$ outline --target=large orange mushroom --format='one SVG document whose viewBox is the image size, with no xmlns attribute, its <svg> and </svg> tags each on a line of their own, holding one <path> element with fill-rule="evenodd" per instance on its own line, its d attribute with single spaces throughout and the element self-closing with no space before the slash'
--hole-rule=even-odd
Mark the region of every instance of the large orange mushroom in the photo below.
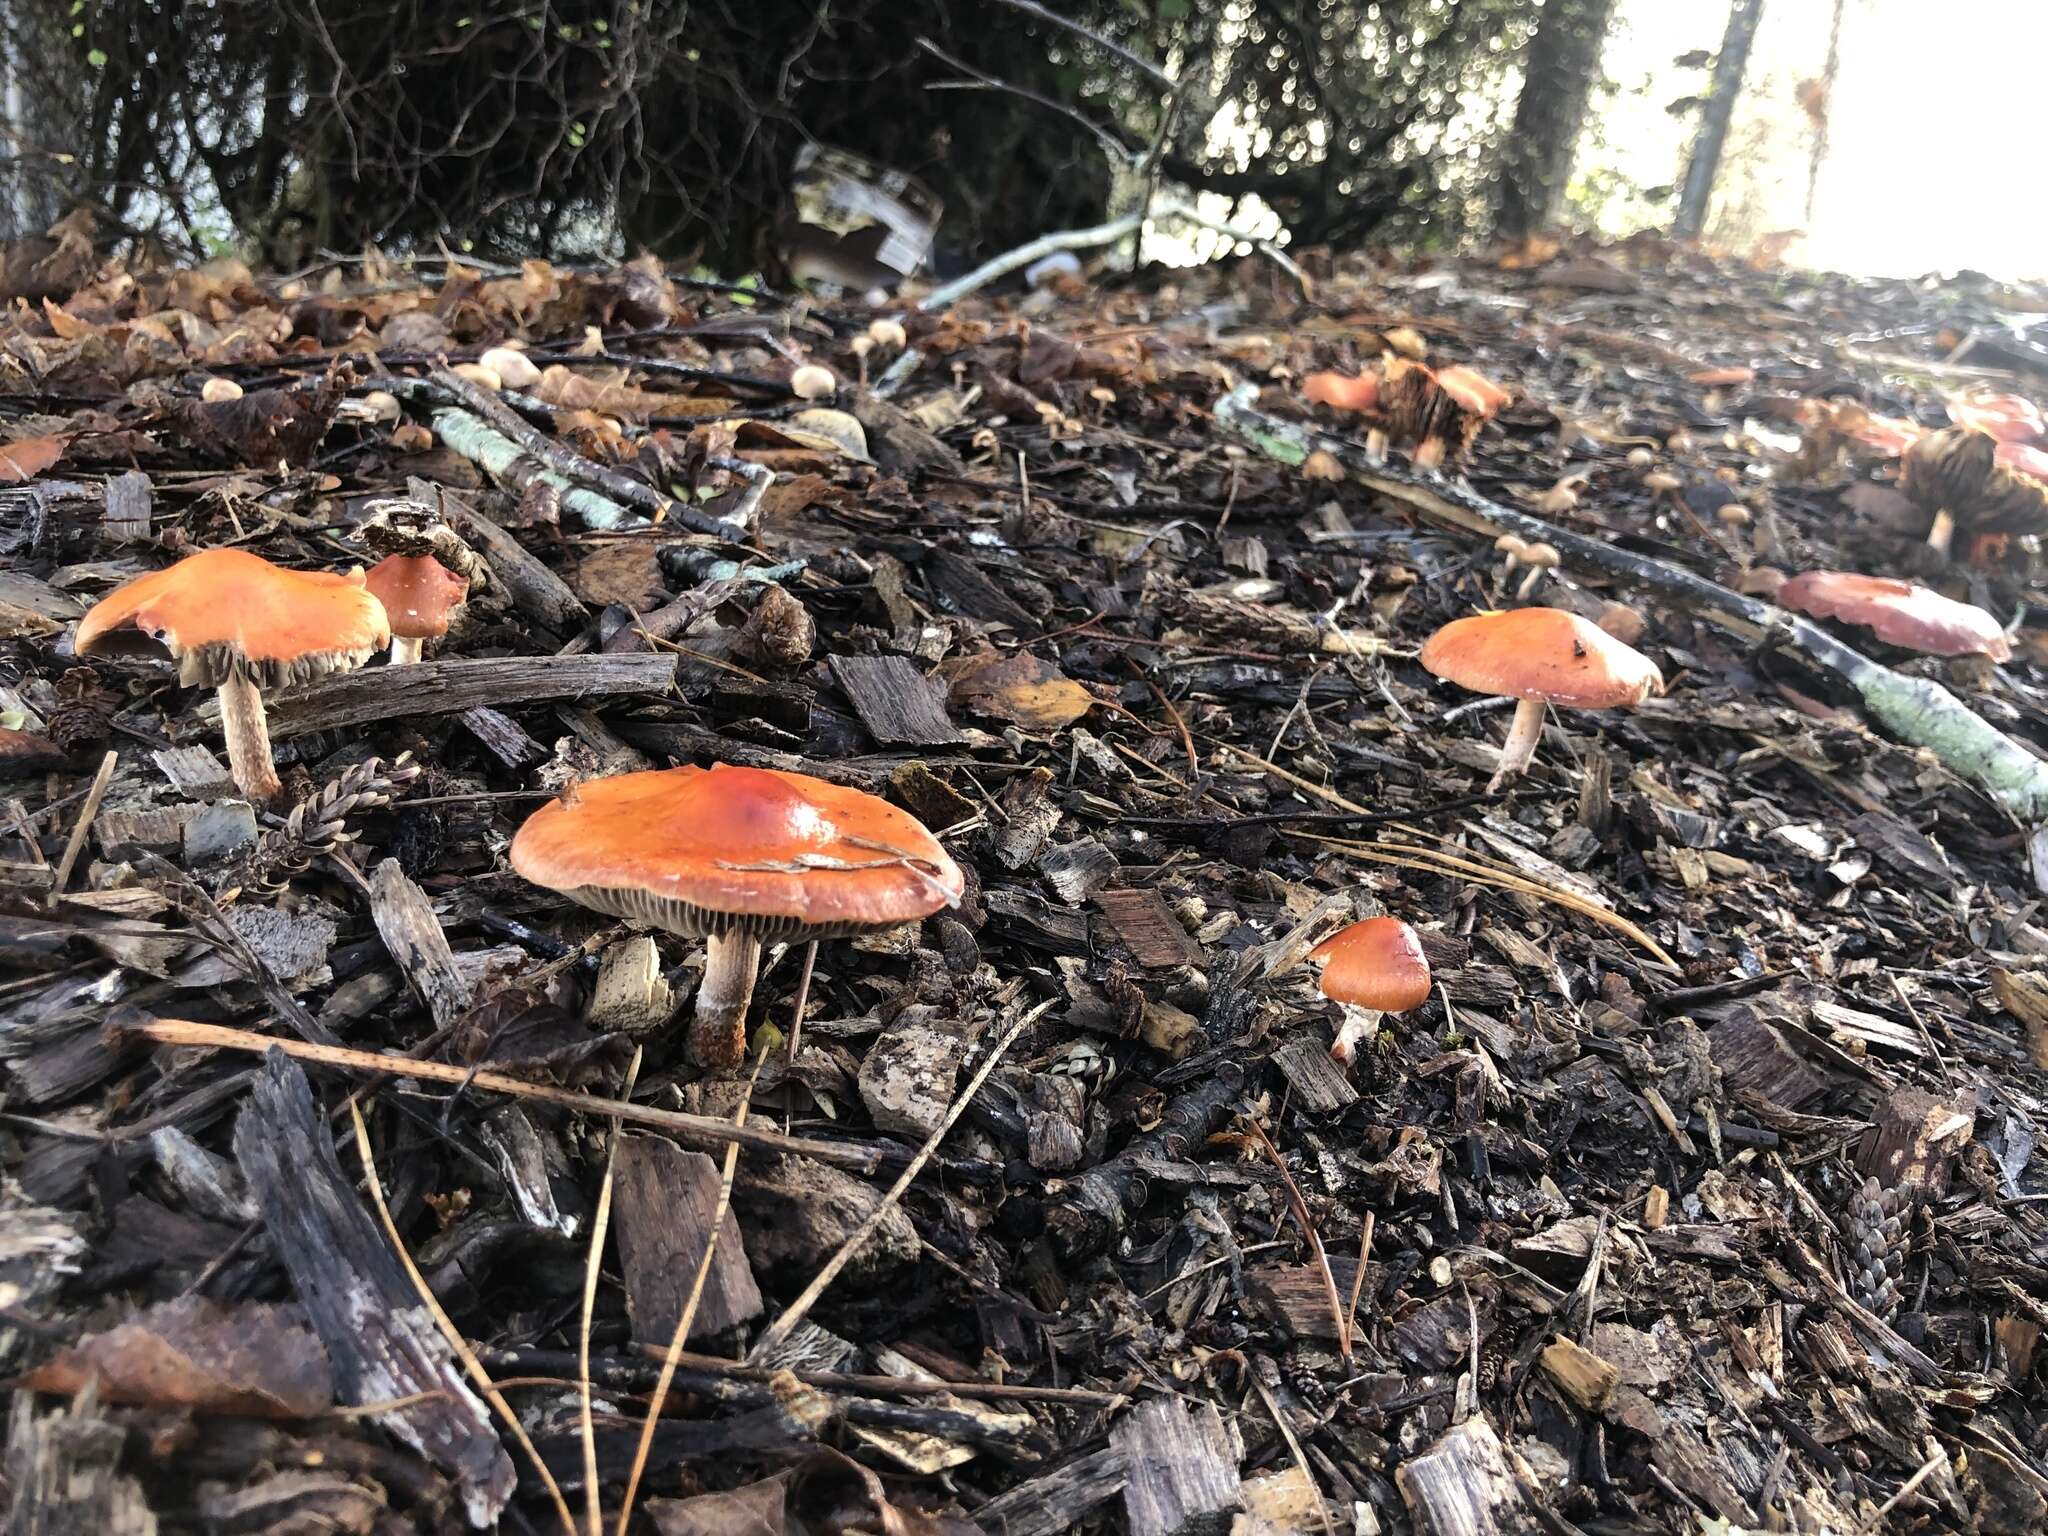
<svg viewBox="0 0 2048 1536">
<path fill-rule="evenodd" d="M 73 644 L 80 655 L 167 653 L 177 664 L 180 684 L 218 689 L 225 742 L 234 783 L 253 799 L 267 804 L 282 791 L 273 761 L 262 692 L 357 668 L 391 640 L 382 605 L 366 588 L 360 568 L 344 574 L 287 570 L 239 548 L 200 551 L 171 567 L 129 580 L 95 605 L 81 621 Z"/>
<path fill-rule="evenodd" d="M 746 1054 L 745 1021 L 765 940 L 816 940 L 898 927 L 958 903 L 965 880 L 957 864 L 920 821 L 877 797 L 802 774 L 722 765 L 638 772 L 582 784 L 536 811 L 515 836 L 509 855 L 520 876 L 600 912 L 640 919 L 680 935 L 706 938 L 706 963 L 689 1036 L 689 1053 L 708 1068 L 730 1069 Z"/>
<path fill-rule="evenodd" d="M 1325 996 L 1350 1007 L 1329 1051 L 1334 1060 L 1351 1063 L 1359 1042 L 1370 1037 L 1383 1013 L 1404 1012 L 1427 1001 L 1432 986 L 1431 970 L 1417 934 L 1409 924 L 1388 915 L 1358 921 L 1332 935 L 1309 952 L 1309 960 L 1321 964 L 1320 989 Z"/>
<path fill-rule="evenodd" d="M 1660 671 L 1649 659 L 1579 615 L 1553 608 L 1533 607 L 1509 611 L 1489 612 L 1455 620 L 1436 631 L 1422 647 L 1420 661 L 1430 673 L 1481 694 L 1518 700 L 1499 768 L 1488 789 L 1495 789 L 1527 768 L 1539 739 L 1546 704 L 1596 710 L 1637 704 L 1664 685 Z"/>
</svg>

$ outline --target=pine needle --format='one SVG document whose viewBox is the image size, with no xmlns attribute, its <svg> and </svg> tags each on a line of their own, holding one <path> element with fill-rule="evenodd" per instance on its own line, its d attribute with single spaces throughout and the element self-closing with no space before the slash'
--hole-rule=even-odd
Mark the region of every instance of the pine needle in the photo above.
<svg viewBox="0 0 2048 1536">
<path fill-rule="evenodd" d="M 622 1123 L 614 1117 L 591 1235 L 582 1295 L 578 1344 L 578 1386 L 588 1536 L 602 1536 L 601 1490 L 599 1486 L 590 1359 L 590 1344 L 604 1246 L 614 1189 L 617 1145 Z M 637 1045 L 619 1096 L 628 1101 L 636 1083 L 643 1053 Z"/>
</svg>

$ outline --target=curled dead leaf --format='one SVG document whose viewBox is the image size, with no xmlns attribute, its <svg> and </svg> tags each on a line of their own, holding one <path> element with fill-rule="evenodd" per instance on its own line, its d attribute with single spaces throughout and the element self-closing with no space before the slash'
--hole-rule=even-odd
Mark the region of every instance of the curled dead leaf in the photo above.
<svg viewBox="0 0 2048 1536">
<path fill-rule="evenodd" d="M 71 437 L 60 434 L 23 439 L 0 446 L 0 484 L 23 483 L 53 466 L 61 459 Z"/>
<path fill-rule="evenodd" d="M 1084 685 L 1063 675 L 1056 666 L 1022 650 L 1006 657 L 990 651 L 970 658 L 951 674 L 951 697 L 979 714 L 1005 720 L 1029 730 L 1051 731 L 1063 728 L 1084 717 L 1097 701 Z"/>
</svg>

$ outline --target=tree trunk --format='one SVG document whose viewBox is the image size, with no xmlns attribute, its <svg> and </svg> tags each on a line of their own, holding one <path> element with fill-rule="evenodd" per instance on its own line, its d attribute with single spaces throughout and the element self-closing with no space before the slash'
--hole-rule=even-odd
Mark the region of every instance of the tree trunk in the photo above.
<svg viewBox="0 0 2048 1536">
<path fill-rule="evenodd" d="M 1736 101 L 1741 92 L 1747 62 L 1761 16 L 1763 0 L 1732 0 L 1728 23 L 1715 65 L 1709 98 L 1705 106 L 1685 178 L 1675 228 L 1677 237 L 1696 239 L 1704 228 L 1708 206 Z"/>
<path fill-rule="evenodd" d="M 1546 0 L 1528 47 L 1524 79 L 1501 168 L 1495 234 L 1504 241 L 1518 241 L 1553 219 L 1560 195 L 1569 178 L 1577 142 L 1611 20 L 1615 0 Z"/>
</svg>

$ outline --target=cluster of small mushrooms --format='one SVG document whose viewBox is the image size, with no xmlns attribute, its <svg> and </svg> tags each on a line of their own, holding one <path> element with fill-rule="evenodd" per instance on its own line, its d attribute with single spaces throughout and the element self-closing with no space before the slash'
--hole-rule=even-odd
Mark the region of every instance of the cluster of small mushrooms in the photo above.
<svg viewBox="0 0 2048 1536">
<path fill-rule="evenodd" d="M 731 1070 L 745 1058 L 747 1015 L 765 944 L 886 931 L 959 903 L 965 883 L 961 867 L 917 819 L 874 795 L 805 774 L 720 765 L 636 772 L 572 785 L 528 819 L 510 843 L 510 864 L 524 878 L 591 909 L 705 941 L 705 967 L 687 1040 L 690 1057 L 711 1070 Z M 210 549 L 121 585 L 84 616 L 74 641 L 80 656 L 167 651 L 182 684 L 216 688 L 234 783 L 265 806 L 283 793 L 270 751 L 263 695 L 361 665 L 382 649 L 393 666 L 414 663 L 442 635 L 486 568 L 424 504 L 374 502 L 356 532 L 377 563 L 340 573 L 285 569 L 239 548 Z M 1491 792 L 1529 769 L 1551 706 L 1592 711 L 1639 704 L 1664 685 L 1658 666 L 1610 630 L 1562 608 L 1530 606 L 1457 618 L 1429 637 L 1418 658 L 1428 672 L 1479 694 L 1515 701 Z M 1907 582 L 1820 570 L 1774 584 L 1781 605 L 1815 617 L 1866 626 L 1886 642 L 1936 656 L 2010 659 L 2006 635 L 1987 612 Z M 1430 967 L 1415 929 L 1381 915 L 1351 925 L 1315 948 L 1323 993 L 1347 1007 L 1330 1053 L 1347 1065 L 1386 1013 L 1417 1008 L 1431 991 Z M 1377 377 L 1315 376 L 1311 394 L 1334 403 L 1406 404 L 1412 438 L 1454 442 L 1499 402 L 1484 381 L 1391 358 Z M 1517 595 L 1525 600 L 1560 557 L 1549 545 L 1502 537 L 1502 585 L 1518 565 L 1528 570 Z"/>
</svg>

